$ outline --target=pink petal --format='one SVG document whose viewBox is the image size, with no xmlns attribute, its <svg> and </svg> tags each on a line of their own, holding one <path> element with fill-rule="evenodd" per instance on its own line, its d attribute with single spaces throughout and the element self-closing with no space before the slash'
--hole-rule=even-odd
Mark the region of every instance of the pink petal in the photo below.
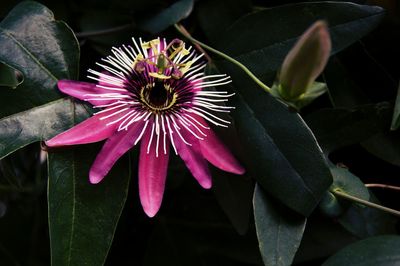
<svg viewBox="0 0 400 266">
<path fill-rule="evenodd" d="M 91 143 L 100 141 L 105 139 L 111 136 L 115 131 L 118 124 L 106 125 L 110 120 L 108 119 L 100 120 L 100 116 L 93 116 L 86 120 L 66 131 L 60 134 L 45 142 L 47 146 L 53 147 L 60 146 L 73 145 Z"/>
<path fill-rule="evenodd" d="M 137 138 L 141 132 L 143 128 L 143 122 L 136 122 L 131 125 L 127 130 L 123 130 L 116 132 L 113 136 L 109 138 L 103 146 L 100 152 L 97 156 L 90 170 L 89 174 L 89 178 L 90 182 L 94 184 L 99 183 L 110 170 L 117 160 L 131 148 L 133 147 Z"/>
<path fill-rule="evenodd" d="M 164 191 L 168 165 L 169 155 L 169 142 L 166 143 L 166 154 L 164 154 L 162 135 L 160 138 L 160 144 L 158 157 L 156 157 L 156 146 L 155 133 L 152 142 L 150 146 L 149 153 L 147 153 L 148 145 L 152 131 L 148 129 L 141 141 L 139 164 L 139 192 L 141 203 L 145 212 L 149 217 L 153 217 L 158 211 L 161 205 Z"/>
<path fill-rule="evenodd" d="M 110 93 L 110 91 L 102 88 L 100 87 L 96 87 L 96 84 L 92 83 L 78 81 L 68 80 L 59 80 L 57 84 L 59 89 L 64 93 L 78 99 L 87 101 L 94 105 L 99 105 L 106 104 L 111 102 L 113 101 L 107 100 L 85 100 L 91 97 L 96 98 L 92 96 L 88 96 L 87 94 L 95 94 Z"/>
<path fill-rule="evenodd" d="M 187 167 L 195 178 L 203 188 L 209 189 L 212 185 L 212 181 L 210 172 L 208 166 L 207 161 L 204 159 L 200 149 L 199 141 L 190 133 L 184 130 L 180 130 L 181 134 L 188 143 L 192 144 L 192 147 L 186 144 L 178 137 L 174 138 L 176 148 L 179 155 L 185 163 Z"/>
<path fill-rule="evenodd" d="M 207 136 L 204 140 L 200 140 L 199 142 L 202 154 L 210 163 L 224 171 L 229 172 L 240 175 L 244 174 L 245 170 L 235 158 L 224 144 L 220 140 L 217 136 L 211 129 L 205 132 Z"/>
</svg>

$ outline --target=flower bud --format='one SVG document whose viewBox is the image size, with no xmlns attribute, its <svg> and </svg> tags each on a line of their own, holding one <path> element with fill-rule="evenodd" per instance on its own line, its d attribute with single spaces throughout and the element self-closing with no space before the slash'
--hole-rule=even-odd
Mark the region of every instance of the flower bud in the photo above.
<svg viewBox="0 0 400 266">
<path fill-rule="evenodd" d="M 328 30 L 327 25 L 324 21 L 317 21 L 302 35 L 286 57 L 283 63 L 279 77 L 280 93 L 281 97 L 286 100 L 298 100 L 310 87 L 323 70 L 328 60 L 331 49 L 331 42 Z"/>
</svg>

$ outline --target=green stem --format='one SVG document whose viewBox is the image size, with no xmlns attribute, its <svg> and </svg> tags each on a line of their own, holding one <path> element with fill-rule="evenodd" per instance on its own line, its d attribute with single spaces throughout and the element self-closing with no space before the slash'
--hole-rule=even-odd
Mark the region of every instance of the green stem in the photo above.
<svg viewBox="0 0 400 266">
<path fill-rule="evenodd" d="M 190 35 L 182 25 L 178 24 L 174 24 L 174 26 L 177 30 L 179 32 L 188 39 L 192 42 L 199 45 L 205 49 L 208 50 L 221 57 L 236 65 L 240 68 L 255 82 L 262 88 L 267 92 L 269 93 L 271 92 L 271 88 L 266 85 L 260 80 L 244 65 L 238 61 L 231 57 L 197 40 Z"/>
<path fill-rule="evenodd" d="M 391 214 L 400 217 L 400 211 L 395 210 L 390 208 L 385 207 L 378 204 L 373 203 L 348 194 L 344 192 L 337 189 L 334 189 L 330 191 L 330 192 L 337 196 L 363 205 L 369 207 L 377 209 Z"/>
</svg>

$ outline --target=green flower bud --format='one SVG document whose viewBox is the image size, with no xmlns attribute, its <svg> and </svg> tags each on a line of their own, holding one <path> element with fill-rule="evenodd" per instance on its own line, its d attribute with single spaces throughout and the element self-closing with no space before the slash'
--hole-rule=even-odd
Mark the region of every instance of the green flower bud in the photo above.
<svg viewBox="0 0 400 266">
<path fill-rule="evenodd" d="M 279 78 L 279 82 L 280 94 L 283 99 L 288 101 L 297 100 L 305 94 L 323 70 L 328 60 L 331 49 L 331 42 L 327 25 L 324 21 L 317 21 L 302 35 L 286 57 L 282 66 Z"/>
</svg>

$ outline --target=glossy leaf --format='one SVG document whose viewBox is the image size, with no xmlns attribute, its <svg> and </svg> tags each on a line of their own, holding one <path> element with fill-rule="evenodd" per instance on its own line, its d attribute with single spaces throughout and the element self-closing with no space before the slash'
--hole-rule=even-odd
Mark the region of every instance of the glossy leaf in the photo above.
<svg viewBox="0 0 400 266">
<path fill-rule="evenodd" d="M 363 182 L 356 176 L 351 173 L 348 169 L 340 167 L 331 167 L 333 179 L 332 189 L 339 189 L 344 192 L 351 195 L 369 201 L 369 193 Z"/>
<path fill-rule="evenodd" d="M 398 129 L 400 125 L 400 83 L 397 96 L 394 111 L 392 120 L 391 129 L 394 130 Z"/>
<path fill-rule="evenodd" d="M 164 30 L 168 27 L 172 25 L 189 16 L 193 9 L 194 1 L 192 0 L 178 0 L 178 1 L 154 16 L 144 21 L 143 23 L 139 24 L 139 27 L 144 30 L 148 31 L 152 33 L 156 33 Z"/>
<path fill-rule="evenodd" d="M 254 188 L 254 183 L 248 176 L 239 176 L 216 170 L 212 172 L 213 180 L 213 191 L 218 202 L 228 217 L 239 234 L 243 235 L 246 233 L 249 226 L 249 222 L 251 207 L 251 200 Z"/>
<path fill-rule="evenodd" d="M 17 150 L 33 142 L 46 140 L 67 129 L 73 126 L 71 119 L 75 113 L 79 113 L 80 119 L 86 117 L 87 113 L 83 106 L 75 104 L 71 99 L 59 99 L 32 109 L 5 117 L 0 119 L 0 125 L 2 128 L 0 135 L 1 140 L 0 147 L 0 159 Z"/>
<path fill-rule="evenodd" d="M 72 78 L 78 76 L 79 48 L 73 33 L 65 23 L 54 20 L 52 12 L 39 3 L 26 1 L 16 6 L 0 24 L 0 60 L 21 72 L 24 77 L 24 82 L 15 90 L 0 90 L 0 103 L 2 107 L 0 113 L 0 127 L 4 130 L 0 130 L 0 158 L 30 143 L 47 138 L 72 126 L 71 122 L 64 118 L 73 116 L 73 108 L 80 112 L 80 119 L 86 115 L 82 107 L 76 106 L 68 100 L 57 100 L 61 95 L 56 88 L 57 78 Z"/>
<path fill-rule="evenodd" d="M 333 48 L 332 53 L 335 53 L 345 48 L 356 41 L 375 28 L 384 15 L 383 9 L 375 6 L 359 5 L 353 3 L 339 2 L 316 2 L 314 3 L 298 3 L 271 8 L 249 14 L 236 21 L 225 33 L 220 36 L 217 47 L 232 56 L 251 69 L 255 75 L 269 81 L 275 76 L 277 69 L 279 69 L 286 55 L 297 39 L 305 29 L 318 19 L 323 19 L 328 22 Z"/>
<path fill-rule="evenodd" d="M 350 245 L 341 250 L 326 261 L 322 266 L 356 265 L 371 266 L 391 266 L 400 264 L 400 259 L 398 251 L 400 244 L 400 237 L 395 235 L 388 235 L 386 236 L 381 236 L 369 238 Z"/>
<path fill-rule="evenodd" d="M 18 87 L 18 90 L 0 90 L 0 104 L 2 107 L 0 111 L 0 117 L 17 113 L 49 102 L 59 98 L 61 95 L 56 88 L 56 83 L 59 78 L 77 78 L 78 74 L 79 54 L 79 47 L 75 37 L 70 29 L 64 22 L 56 21 L 51 11 L 39 3 L 27 1 L 16 6 L 0 24 L 0 61 L 12 67 L 21 72 L 24 78 L 24 82 Z"/>
<path fill-rule="evenodd" d="M 392 107 L 387 103 L 380 103 L 378 104 L 371 104 L 363 105 L 352 108 L 342 108 L 322 109 L 310 114 L 305 118 L 308 125 L 309 125 L 326 154 L 329 154 L 334 151 L 347 146 L 365 141 L 382 131 L 388 129 Z M 325 122 L 329 120 L 329 124 Z"/>
<path fill-rule="evenodd" d="M 95 185 L 89 183 L 88 175 L 90 167 L 94 160 L 98 149 L 93 149 L 93 146 L 87 146 L 61 151 L 61 150 L 49 153 L 48 160 L 49 179 L 48 184 L 49 228 L 50 232 L 51 254 L 52 265 L 103 265 L 110 247 L 117 224 L 127 197 L 130 175 L 129 164 L 126 158 L 119 161 L 102 183 Z"/>
<path fill-rule="evenodd" d="M 256 185 L 253 200 L 255 223 L 260 250 L 264 261 L 264 265 L 291 265 L 294 257 L 300 244 L 304 231 L 306 223 L 306 218 L 300 217 L 297 215 L 271 201 L 264 193 L 262 189 L 259 185 Z"/>
<path fill-rule="evenodd" d="M 354 204 L 351 204 L 347 210 L 340 216 L 338 220 L 341 225 L 347 230 L 354 235 L 360 238 L 364 238 L 378 235 L 387 234 L 392 234 L 396 233 L 396 217 L 383 211 Z M 381 204 L 374 196 L 370 191 L 370 197 L 369 201 L 379 204 Z"/>
<path fill-rule="evenodd" d="M 263 91 L 251 80 L 239 70 L 224 64 L 224 68 L 232 75 L 234 84 L 239 95 L 233 98 L 230 103 L 237 108 L 232 114 L 236 124 L 237 130 L 242 142 L 245 155 L 241 157 L 249 174 L 254 177 L 267 192 L 290 208 L 306 216 L 310 214 L 332 182 L 332 178 L 321 150 L 312 133 L 308 127 L 297 113 L 290 112 L 285 105 L 277 101 L 274 97 Z"/>
<path fill-rule="evenodd" d="M 9 87 L 14 89 L 15 88 L 22 83 L 22 80 L 19 80 L 19 78 L 17 75 L 18 72 L 13 68 L 5 64 L 1 63 L 0 64 L 0 87 Z"/>
<path fill-rule="evenodd" d="M 252 4 L 250 0 L 235 0 L 233 4 L 226 5 L 226 1 L 222 0 L 203 0 L 196 3 L 197 18 L 201 27 L 208 38 L 213 42 L 217 42 L 220 38 L 222 33 L 226 30 L 238 19 L 242 16 L 248 13 L 252 12 Z"/>
</svg>

